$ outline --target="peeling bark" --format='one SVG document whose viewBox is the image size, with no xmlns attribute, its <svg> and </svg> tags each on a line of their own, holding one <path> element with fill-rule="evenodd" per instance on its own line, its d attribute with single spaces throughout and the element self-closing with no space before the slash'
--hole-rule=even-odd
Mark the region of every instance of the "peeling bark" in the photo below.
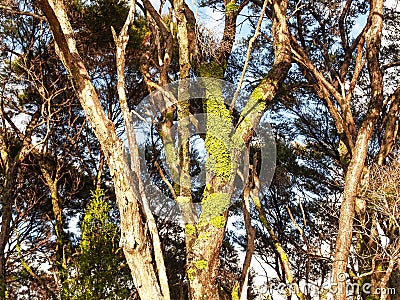
<svg viewBox="0 0 400 300">
<path fill-rule="evenodd" d="M 150 241 L 143 223 L 140 208 L 140 198 L 141 194 L 139 184 L 140 173 L 133 172 L 125 157 L 124 147 L 121 140 L 117 137 L 113 123 L 107 118 L 101 106 L 97 94 L 82 60 L 77 50 L 73 32 L 64 8 L 63 2 L 59 0 L 42 0 L 38 2 L 50 25 L 57 47 L 57 51 L 73 82 L 77 95 L 86 114 L 101 145 L 115 185 L 115 191 L 121 218 L 121 243 L 129 266 L 131 270 L 135 286 L 142 299 L 166 299 L 160 286 L 158 275 L 153 266 L 152 250 Z"/>
<path fill-rule="evenodd" d="M 353 238 L 353 225 L 355 213 L 355 207 L 358 189 L 366 159 L 368 148 L 372 133 L 377 121 L 383 105 L 383 75 L 380 68 L 379 61 L 379 56 L 383 24 L 383 0 L 375 0 L 371 2 L 371 12 L 372 24 L 367 33 L 366 41 L 368 69 L 371 82 L 371 98 L 366 116 L 358 132 L 353 154 L 346 175 L 345 185 L 340 212 L 338 235 L 336 241 L 336 245 L 334 261 L 332 270 L 333 282 L 338 286 L 338 291 L 335 295 L 336 300 L 346 300 L 346 282 L 338 280 L 342 273 L 346 273 L 350 248 Z"/>
</svg>

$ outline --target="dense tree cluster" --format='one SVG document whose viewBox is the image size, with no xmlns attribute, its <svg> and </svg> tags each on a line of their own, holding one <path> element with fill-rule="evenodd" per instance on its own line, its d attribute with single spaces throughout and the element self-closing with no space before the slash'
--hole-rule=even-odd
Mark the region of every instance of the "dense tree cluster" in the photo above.
<svg viewBox="0 0 400 300">
<path fill-rule="evenodd" d="M 298 1 L 286 0 L 125 1 L 107 0 L 2 0 L 0 6 L 0 299 L 280 299 L 285 298 L 342 300 L 357 296 L 363 299 L 398 299 L 400 292 L 400 206 L 398 137 L 400 94 L 400 46 L 397 39 L 400 26 L 400 8 L 396 1 L 327 0 Z M 221 32 L 214 32 L 201 20 L 199 10 L 220 15 Z M 269 179 L 264 176 L 263 167 L 269 161 L 275 174 Z M 260 129 L 268 130 L 272 127 L 273 144 L 260 134 Z M 285 284 L 284 295 L 275 287 Z"/>
</svg>

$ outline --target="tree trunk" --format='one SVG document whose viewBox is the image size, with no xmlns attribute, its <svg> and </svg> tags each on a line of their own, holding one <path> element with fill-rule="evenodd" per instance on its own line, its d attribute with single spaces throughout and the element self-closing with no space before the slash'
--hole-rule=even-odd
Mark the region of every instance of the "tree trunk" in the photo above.
<svg viewBox="0 0 400 300">
<path fill-rule="evenodd" d="M 253 159 L 253 163 L 249 169 L 249 177 L 243 191 L 243 196 L 242 209 L 244 217 L 244 222 L 246 230 L 247 238 L 247 247 L 245 257 L 243 264 L 239 287 L 239 291 L 240 299 L 243 300 L 247 299 L 247 294 L 249 274 L 252 259 L 255 248 L 254 242 L 256 237 L 256 229 L 252 226 L 251 222 L 250 205 L 250 196 L 251 192 L 257 196 L 259 192 L 259 186 L 258 181 L 256 178 L 256 174 L 254 174 L 256 171 L 257 161 L 256 154 Z"/>
<path fill-rule="evenodd" d="M 57 179 L 53 180 L 50 173 L 46 168 L 46 166 L 41 168 L 46 184 L 49 189 L 51 193 L 52 207 L 54 216 L 55 224 L 54 228 L 57 237 L 56 252 L 56 266 L 58 277 L 63 288 L 64 283 L 67 278 L 67 268 L 65 260 L 64 247 L 65 236 L 64 232 L 62 216 L 62 206 L 61 201 L 59 197 L 57 183 Z"/>
<path fill-rule="evenodd" d="M 15 181 L 16 171 L 15 164 L 11 163 L 8 154 L 5 142 L 3 138 L 4 137 L 0 137 L 0 156 L 1 160 L 4 164 L 4 184 L 1 190 L 0 198 L 1 210 L 1 219 L 0 242 L 0 299 L 6 299 L 7 292 L 6 279 L 6 265 L 5 248 L 9 240 L 10 234 L 10 228 L 12 217 L 12 201 L 14 192 L 13 192 Z"/>
<path fill-rule="evenodd" d="M 366 116 L 358 132 L 357 138 L 352 156 L 346 175 L 345 185 L 339 219 L 339 226 L 332 272 L 333 279 L 333 283 L 337 285 L 338 293 L 335 294 L 335 300 L 346 300 L 346 281 L 340 279 L 346 272 L 349 254 L 353 236 L 353 225 L 355 213 L 355 206 L 358 189 L 368 150 L 368 146 L 376 123 L 383 105 L 383 76 L 379 62 L 379 56 L 383 23 L 383 0 L 375 0 L 371 2 L 371 12 L 372 24 L 367 34 L 366 40 L 367 44 L 367 54 L 368 68 L 371 84 L 371 99 Z"/>
<path fill-rule="evenodd" d="M 225 157 L 224 149 L 229 148 L 233 140 L 228 140 L 232 124 L 229 110 L 225 108 L 220 86 L 215 82 L 214 84 L 208 83 L 207 89 L 208 93 L 205 109 L 207 116 L 206 124 L 207 132 L 205 141 L 207 152 L 214 162 L 207 167 L 207 185 L 202 202 L 202 212 L 198 225 L 186 229 L 186 234 L 190 241 L 187 245 L 187 272 L 189 280 L 189 290 L 191 299 L 199 300 L 204 299 L 219 299 L 218 288 L 216 283 L 219 265 L 219 253 L 224 237 L 228 206 L 233 188 L 231 175 L 236 173 L 236 159 L 232 148 L 226 150 L 232 151 L 229 158 Z M 275 96 L 281 84 L 286 77 L 291 65 L 290 38 L 289 32 L 286 22 L 286 13 L 288 1 L 271 1 L 274 13 L 273 24 L 273 30 L 275 57 L 274 65 L 269 73 L 252 94 L 241 115 L 241 119 L 237 127 L 236 134 L 232 138 L 239 137 L 247 144 L 250 140 L 254 130 L 269 104 Z M 222 67 L 219 71 L 214 64 L 203 64 L 200 76 L 221 78 L 223 74 Z"/>
<path fill-rule="evenodd" d="M 387 117 L 385 127 L 385 132 L 380 148 L 379 152 L 377 156 L 376 161 L 379 166 L 382 166 L 386 157 L 390 154 L 394 147 L 399 128 L 398 120 L 399 116 L 400 96 L 400 84 L 396 89 L 394 93 L 390 98 L 391 105 Z"/>
<path fill-rule="evenodd" d="M 6 265 L 5 248 L 8 242 L 10 234 L 10 227 L 12 216 L 12 198 L 13 193 L 12 191 L 13 187 L 12 180 L 12 175 L 7 171 L 5 182 L 3 187 L 0 201 L 1 205 L 1 220 L 0 243 L 0 299 L 6 299 L 7 290 L 6 281 Z"/>
<path fill-rule="evenodd" d="M 38 2 L 50 25 L 57 47 L 58 54 L 71 77 L 79 100 L 100 143 L 114 181 L 116 197 L 121 219 L 121 245 L 132 273 L 134 285 L 142 299 L 164 299 L 169 296 L 163 294 L 159 284 L 160 278 L 153 266 L 153 262 L 151 242 L 147 234 L 140 210 L 140 189 L 138 185 L 140 178 L 140 173 L 132 172 L 129 164 L 125 157 L 124 145 L 121 140 L 117 137 L 113 123 L 107 118 L 99 101 L 98 96 L 76 47 L 74 34 L 64 8 L 63 2 L 59 0 L 42 0 Z"/>
</svg>

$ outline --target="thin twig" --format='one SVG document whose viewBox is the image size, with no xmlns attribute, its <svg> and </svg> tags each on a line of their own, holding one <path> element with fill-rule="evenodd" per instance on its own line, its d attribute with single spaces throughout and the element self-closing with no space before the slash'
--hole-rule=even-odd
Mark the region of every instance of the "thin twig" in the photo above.
<svg viewBox="0 0 400 300">
<path fill-rule="evenodd" d="M 161 167 L 157 161 L 155 161 L 154 164 L 159 173 L 159 174 L 164 182 L 168 187 L 175 201 L 177 198 L 177 196 L 175 191 L 172 185 L 166 177 Z"/>
</svg>

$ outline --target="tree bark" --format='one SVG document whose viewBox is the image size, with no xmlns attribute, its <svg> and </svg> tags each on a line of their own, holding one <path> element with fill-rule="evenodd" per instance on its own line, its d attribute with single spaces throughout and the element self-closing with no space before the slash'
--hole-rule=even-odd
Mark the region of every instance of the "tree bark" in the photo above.
<svg viewBox="0 0 400 300">
<path fill-rule="evenodd" d="M 386 118 L 385 131 L 383 139 L 381 143 L 379 152 L 376 159 L 378 166 L 383 166 L 385 158 L 389 155 L 395 145 L 395 141 L 398 133 L 399 128 L 398 120 L 400 100 L 400 86 L 398 86 L 395 92 L 390 98 L 391 105 L 388 114 Z"/>
<path fill-rule="evenodd" d="M 125 52 L 127 44 L 129 40 L 129 27 L 133 22 L 135 11 L 135 1 L 131 1 L 128 16 L 122 29 L 117 38 L 117 36 L 114 29 L 112 28 L 115 43 L 117 48 L 116 53 L 117 74 L 118 76 L 117 88 L 119 97 L 119 101 L 122 113 L 131 156 L 131 169 L 137 174 L 141 174 L 140 163 L 137 159 L 139 156 L 135 133 L 133 125 L 134 124 L 133 119 L 128 107 L 126 96 L 125 73 Z M 154 253 L 154 257 L 159 277 L 158 277 L 162 294 L 166 300 L 169 300 L 170 293 L 168 283 L 161 244 L 159 237 L 158 231 L 154 217 L 150 209 L 141 178 L 138 175 L 138 185 L 140 192 L 143 210 L 152 239 L 152 245 Z"/>
<path fill-rule="evenodd" d="M 4 183 L 0 193 L 1 215 L 0 244 L 0 299 L 6 299 L 7 292 L 6 263 L 6 255 L 5 250 L 10 238 L 10 229 L 12 218 L 12 207 L 14 197 L 17 172 L 20 162 L 24 156 L 22 152 L 25 148 L 24 145 L 15 158 L 9 156 L 9 149 L 6 142 L 6 131 L 1 128 L 0 137 L 0 161 L 2 165 L 4 174 Z"/>
<path fill-rule="evenodd" d="M 257 163 L 253 162 L 253 164 L 250 168 L 248 181 L 244 189 L 243 195 L 243 199 L 242 208 L 247 237 L 247 247 L 240 280 L 239 291 L 240 299 L 243 300 L 247 299 L 247 293 L 249 273 L 252 259 L 255 248 L 254 242 L 256 235 L 256 229 L 251 225 L 250 202 L 250 194 L 253 189 L 253 195 L 258 195 L 259 191 L 259 184 L 256 184 L 255 176 L 256 168 Z M 255 156 L 254 161 L 255 161 L 256 157 Z"/>
<path fill-rule="evenodd" d="M 334 295 L 336 300 L 346 300 L 346 281 L 339 280 L 346 272 L 349 254 L 353 236 L 353 225 L 355 213 L 355 206 L 358 189 L 366 158 L 371 137 L 383 105 L 383 76 L 379 62 L 379 56 L 383 24 L 383 0 L 373 0 L 371 3 L 371 12 L 372 24 L 367 33 L 366 42 L 368 68 L 371 84 L 371 98 L 366 116 L 358 132 L 353 154 L 346 175 L 345 185 L 340 212 L 338 235 L 336 241 L 335 256 L 332 271 L 333 283 L 337 285 L 338 292 Z"/>
<path fill-rule="evenodd" d="M 68 274 L 67 273 L 67 268 L 65 260 L 64 247 L 65 237 L 63 225 L 62 212 L 62 206 L 61 199 L 59 198 L 57 177 L 54 181 L 51 175 L 51 171 L 46 168 L 48 166 L 42 166 L 41 168 L 43 176 L 44 176 L 45 182 L 51 193 L 52 206 L 54 217 L 55 223 L 54 227 L 57 238 L 56 247 L 56 263 L 55 261 L 57 272 L 58 278 L 60 282 L 62 287 L 63 287 Z"/>
<path fill-rule="evenodd" d="M 5 249 L 9 239 L 10 235 L 10 228 L 12 216 L 12 207 L 13 191 L 15 175 L 14 168 L 8 161 L 8 157 L 6 157 L 6 160 L 3 160 L 5 153 L 2 153 L 2 159 L 6 166 L 5 175 L 5 179 L 4 184 L 0 198 L 1 210 L 1 219 L 0 242 L 0 298 L 6 299 L 7 290 L 6 281 L 6 264 Z M 2 148 L 0 151 L 4 152 Z"/>
<path fill-rule="evenodd" d="M 121 140 L 117 137 L 113 123 L 107 118 L 101 105 L 97 94 L 82 60 L 77 50 L 73 31 L 65 11 L 63 2 L 59 0 L 40 0 L 38 2 L 50 25 L 57 47 L 58 54 L 72 79 L 77 95 L 84 110 L 100 143 L 113 178 L 119 211 L 121 219 L 121 242 L 127 261 L 132 273 L 133 281 L 141 299 L 164 299 L 169 295 L 163 295 L 159 282 L 159 276 L 153 266 L 151 243 L 147 234 L 140 210 L 140 189 L 138 185 L 140 178 L 140 173 L 133 172 L 125 156 L 124 146 Z"/>
<path fill-rule="evenodd" d="M 290 68 L 292 60 L 290 36 L 286 15 L 287 12 L 288 0 L 276 1 L 272 1 L 273 16 L 272 23 L 273 45 L 275 56 L 273 66 L 266 76 L 253 92 L 241 115 L 236 131 L 241 134 L 245 143 L 249 142 L 252 136 L 254 128 L 256 127 L 268 106 L 275 96 L 282 83 L 287 76 Z"/>
</svg>

